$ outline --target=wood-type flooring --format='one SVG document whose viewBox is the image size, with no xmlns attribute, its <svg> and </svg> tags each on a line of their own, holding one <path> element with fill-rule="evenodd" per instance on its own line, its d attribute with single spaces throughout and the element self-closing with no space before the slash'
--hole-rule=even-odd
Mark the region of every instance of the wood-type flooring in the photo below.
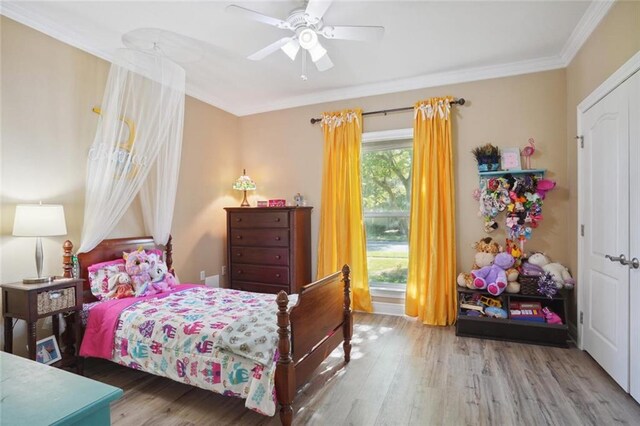
<svg viewBox="0 0 640 426">
<path fill-rule="evenodd" d="M 408 318 L 357 313 L 355 319 L 352 361 L 345 367 L 341 348 L 336 350 L 318 369 L 313 380 L 299 390 L 294 406 L 294 425 L 608 425 L 619 424 L 640 425 L 640 406 L 615 383 L 588 354 L 575 348 L 565 349 L 470 338 L 456 337 L 453 327 L 428 327 Z M 99 360 L 87 360 L 86 371 L 88 377 L 122 388 L 125 396 L 112 405 L 112 425 L 280 425 L 279 417 L 266 417 L 244 408 L 244 400 L 227 397 Z"/>
</svg>

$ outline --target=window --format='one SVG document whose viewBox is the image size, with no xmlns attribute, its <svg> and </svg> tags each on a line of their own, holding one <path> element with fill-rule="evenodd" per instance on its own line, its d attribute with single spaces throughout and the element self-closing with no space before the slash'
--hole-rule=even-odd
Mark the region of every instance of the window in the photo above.
<svg viewBox="0 0 640 426">
<path fill-rule="evenodd" d="M 395 131 L 363 133 L 362 164 L 362 189 L 363 205 L 367 242 L 367 258 L 369 274 L 369 282 L 372 287 L 382 287 L 403 289 L 406 284 L 408 267 L 408 243 L 412 150 L 412 129 L 403 129 Z"/>
</svg>

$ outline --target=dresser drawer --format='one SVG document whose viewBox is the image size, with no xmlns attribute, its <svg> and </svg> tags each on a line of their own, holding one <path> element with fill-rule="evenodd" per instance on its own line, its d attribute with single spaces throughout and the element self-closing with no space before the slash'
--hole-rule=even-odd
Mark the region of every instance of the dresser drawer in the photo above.
<svg viewBox="0 0 640 426">
<path fill-rule="evenodd" d="M 289 248 L 267 248 L 245 247 L 233 247 L 231 251 L 231 262 L 236 263 L 269 265 L 280 265 L 285 266 L 289 265 Z"/>
<path fill-rule="evenodd" d="M 259 212 L 238 213 L 230 213 L 229 218 L 230 228 L 287 228 L 289 225 L 288 216 L 288 212 L 277 211 L 271 212 L 269 211 Z"/>
<path fill-rule="evenodd" d="M 41 315 L 76 306 L 76 299 L 75 286 L 61 289 L 41 292 L 37 294 L 37 314 Z"/>
<path fill-rule="evenodd" d="M 242 264 L 233 264 L 231 274 L 232 280 L 257 282 L 261 283 L 280 284 L 284 285 L 289 284 L 289 270 L 287 267 L 271 266 L 261 266 Z"/>
<path fill-rule="evenodd" d="M 289 247 L 289 233 L 288 229 L 231 229 L 230 244 L 233 246 L 257 246 L 266 247 L 270 246 L 281 247 Z"/>
<path fill-rule="evenodd" d="M 240 281 L 235 281 L 231 284 L 233 289 L 251 292 L 262 293 L 276 294 L 282 291 L 289 293 L 289 285 L 276 285 L 264 284 L 252 283 Z"/>
</svg>

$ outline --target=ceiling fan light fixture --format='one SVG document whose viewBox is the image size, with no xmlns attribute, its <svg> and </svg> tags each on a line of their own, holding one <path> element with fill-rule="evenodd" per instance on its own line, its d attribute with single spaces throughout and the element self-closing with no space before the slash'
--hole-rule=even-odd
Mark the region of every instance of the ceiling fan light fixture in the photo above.
<svg viewBox="0 0 640 426">
<path fill-rule="evenodd" d="M 316 62 L 324 56 L 326 55 L 327 51 L 320 43 L 317 43 L 315 47 L 309 49 L 309 53 L 313 62 L 315 63 Z"/>
<path fill-rule="evenodd" d="M 314 47 L 318 45 L 318 38 L 317 34 L 311 28 L 306 28 L 300 32 L 298 36 L 299 43 L 301 47 L 307 50 L 313 49 Z"/>
<path fill-rule="evenodd" d="M 284 53 L 293 61 L 297 56 L 298 52 L 300 49 L 300 43 L 296 40 L 294 39 L 289 42 L 283 46 L 281 48 Z"/>
</svg>

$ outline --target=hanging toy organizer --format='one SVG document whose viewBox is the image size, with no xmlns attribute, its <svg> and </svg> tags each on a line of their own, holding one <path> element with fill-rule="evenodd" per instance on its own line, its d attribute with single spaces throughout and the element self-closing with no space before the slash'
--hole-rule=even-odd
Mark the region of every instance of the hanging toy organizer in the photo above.
<svg viewBox="0 0 640 426">
<path fill-rule="evenodd" d="M 553 188 L 546 185 L 549 181 L 544 179 L 546 169 L 530 169 L 524 170 L 479 172 L 479 189 L 477 195 L 480 213 L 485 223 L 484 228 L 487 233 L 492 232 L 499 227 L 497 219 L 501 212 L 505 212 L 505 220 L 504 224 L 507 235 L 508 252 L 518 258 L 524 251 L 524 243 L 531 238 L 533 231 L 542 219 L 542 207 L 546 192 Z"/>
</svg>

